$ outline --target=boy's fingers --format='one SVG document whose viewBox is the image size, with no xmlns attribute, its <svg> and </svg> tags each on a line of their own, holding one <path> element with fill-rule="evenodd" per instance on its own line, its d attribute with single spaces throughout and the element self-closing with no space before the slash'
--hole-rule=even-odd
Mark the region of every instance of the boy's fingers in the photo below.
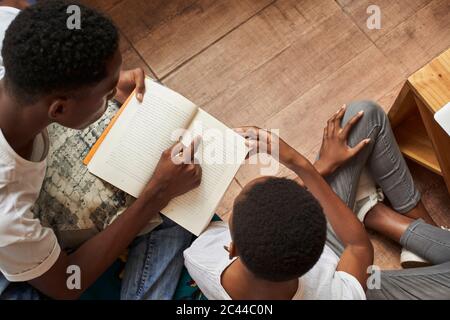
<svg viewBox="0 0 450 320">
<path fill-rule="evenodd" d="M 252 128 L 253 127 L 248 126 L 244 126 L 244 127 L 233 128 L 233 130 L 237 133 L 242 135 L 246 133 L 248 130 Z"/>
<path fill-rule="evenodd" d="M 360 151 L 364 149 L 364 147 L 368 145 L 370 143 L 371 139 L 367 139 L 363 140 L 354 147 L 351 150 L 352 157 L 359 153 Z"/>
<path fill-rule="evenodd" d="M 251 127 L 253 128 L 248 128 L 246 132 L 245 133 L 245 137 L 249 139 L 259 140 L 259 129 L 257 128 L 255 128 Z"/>
<path fill-rule="evenodd" d="M 343 135 L 347 138 L 352 128 L 362 117 L 364 113 L 365 112 L 361 111 L 360 112 L 353 117 L 353 118 L 348 121 L 343 130 Z"/>
<path fill-rule="evenodd" d="M 247 132 L 249 129 L 256 128 L 252 126 L 243 126 L 241 127 L 233 128 L 234 131 L 238 133 L 243 133 Z"/>
<path fill-rule="evenodd" d="M 245 143 L 248 148 L 252 150 L 255 149 L 257 149 L 258 145 L 258 142 L 254 140 L 246 140 L 246 142 Z"/>
<path fill-rule="evenodd" d="M 340 127 L 341 121 L 345 114 L 346 110 L 346 105 L 344 104 L 337 112 L 337 114 L 335 120 L 336 124 L 335 125 L 336 127 Z"/>
<path fill-rule="evenodd" d="M 259 128 L 249 126 L 251 127 L 246 127 L 234 128 L 233 130 L 237 133 L 243 137 L 247 139 L 248 138 L 253 139 L 257 139 L 259 130 Z"/>
<path fill-rule="evenodd" d="M 328 134 L 330 137 L 334 135 L 335 134 L 335 130 L 340 128 L 340 124 L 343 117 L 345 113 L 346 109 L 346 105 L 343 105 L 339 110 L 334 113 L 328 121 L 327 124 L 328 130 Z"/>
<path fill-rule="evenodd" d="M 330 139 L 332 137 L 334 133 L 335 125 L 334 119 L 335 115 L 333 117 L 328 120 L 327 127 L 327 135 Z"/>
<path fill-rule="evenodd" d="M 323 140 L 325 140 L 328 136 L 328 126 L 325 126 L 324 130 L 323 131 Z"/>
</svg>

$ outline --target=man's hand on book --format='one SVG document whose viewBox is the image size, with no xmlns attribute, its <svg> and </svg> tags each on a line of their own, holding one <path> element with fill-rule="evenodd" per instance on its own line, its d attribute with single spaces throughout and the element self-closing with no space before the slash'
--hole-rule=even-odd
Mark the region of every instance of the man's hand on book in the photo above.
<svg viewBox="0 0 450 320">
<path fill-rule="evenodd" d="M 202 170 L 199 164 L 194 163 L 195 155 L 201 142 L 201 137 L 196 137 L 192 142 L 190 146 L 184 146 L 180 141 L 171 148 L 164 151 L 156 168 L 147 188 L 159 190 L 163 199 L 165 200 L 166 204 L 172 199 L 196 188 L 200 185 L 202 176 Z"/>
<path fill-rule="evenodd" d="M 136 69 L 124 71 L 121 71 L 119 80 L 116 88 L 117 90 L 115 97 L 116 100 L 123 104 L 129 96 L 130 96 L 134 89 L 136 89 L 136 96 L 137 100 L 141 102 L 143 101 L 143 97 L 145 93 L 145 74 L 142 68 L 136 68 Z"/>
</svg>

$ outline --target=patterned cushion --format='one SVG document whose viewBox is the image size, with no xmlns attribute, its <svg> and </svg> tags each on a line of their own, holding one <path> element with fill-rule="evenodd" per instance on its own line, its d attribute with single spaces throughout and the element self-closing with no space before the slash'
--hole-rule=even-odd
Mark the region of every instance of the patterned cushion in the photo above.
<svg viewBox="0 0 450 320">
<path fill-rule="evenodd" d="M 55 124 L 49 127 L 50 148 L 49 152 L 46 175 L 40 195 L 33 209 L 34 216 L 39 219 L 44 226 L 51 227 L 55 232 L 61 245 L 65 249 L 75 248 L 91 237 L 104 229 L 122 212 L 133 202 L 134 198 L 89 173 L 82 161 L 107 126 L 119 107 L 117 103 L 110 102 L 107 110 L 100 120 L 83 131 L 72 130 Z M 162 222 L 159 216 L 152 220 L 142 233 L 148 232 Z"/>
</svg>

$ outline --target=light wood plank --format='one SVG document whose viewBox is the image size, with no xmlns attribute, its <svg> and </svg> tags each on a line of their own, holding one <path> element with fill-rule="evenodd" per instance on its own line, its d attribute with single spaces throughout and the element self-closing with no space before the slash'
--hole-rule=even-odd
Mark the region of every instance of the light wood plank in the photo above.
<svg viewBox="0 0 450 320">
<path fill-rule="evenodd" d="M 121 0 L 121 2 L 110 8 L 108 12 L 113 19 L 122 31 L 133 44 L 144 38 L 151 32 L 155 31 L 166 23 L 170 23 L 171 20 L 182 14 L 190 10 L 195 10 L 197 0 L 154 0 L 150 1 L 146 0 Z"/>
<path fill-rule="evenodd" d="M 405 76 L 401 69 L 390 63 L 378 48 L 371 46 L 318 84 L 279 113 L 265 122 L 267 127 L 282 129 L 281 133 L 293 146 L 303 146 L 308 150 L 322 140 L 318 139 L 314 143 L 307 142 L 313 133 L 321 139 L 323 127 L 330 116 L 343 104 L 351 101 L 364 99 L 377 101 L 387 93 L 397 86 Z"/>
<path fill-rule="evenodd" d="M 408 82 L 418 98 L 419 97 L 432 114 L 434 114 L 450 101 L 450 49 L 447 49 L 446 51 L 432 61 L 410 77 L 409 77 Z"/>
<path fill-rule="evenodd" d="M 156 77 L 150 68 L 143 59 L 142 59 L 122 32 L 120 32 L 120 50 L 122 54 L 122 69 L 125 70 L 133 69 L 139 67 L 143 69 L 146 74 L 155 79 Z"/>
<path fill-rule="evenodd" d="M 301 55 L 293 51 L 288 56 L 282 54 L 298 39 L 304 37 L 323 21 L 338 12 L 339 8 L 333 2 L 308 0 L 299 2 L 295 0 L 282 0 L 267 8 L 224 38 L 165 79 L 164 83 L 185 95 L 203 107 L 215 98 L 224 93 L 224 97 L 215 102 L 215 106 L 205 106 L 211 111 L 215 109 L 239 110 L 246 113 L 247 106 L 243 107 L 241 102 L 235 105 L 234 100 L 231 108 L 228 100 L 240 96 L 250 95 L 255 96 L 267 89 L 259 87 L 261 82 L 280 82 L 279 77 L 288 67 L 297 68 L 302 58 L 306 58 L 305 54 Z M 310 36 L 310 42 L 303 41 L 303 52 L 309 52 L 311 56 L 316 54 L 327 44 L 319 44 L 319 40 L 332 41 L 331 37 L 319 39 L 319 31 L 315 31 L 315 36 Z M 268 61 L 277 65 L 278 70 L 261 70 Z M 361 44 L 361 38 L 354 37 L 356 43 Z M 349 29 L 348 22 L 344 20 L 346 27 L 340 29 Z M 305 68 L 313 65 L 305 61 Z M 317 38 L 317 45 L 310 44 Z M 288 92 L 287 88 L 280 92 Z M 220 119 L 227 121 L 226 117 Z"/>
<path fill-rule="evenodd" d="M 370 46 L 370 42 L 341 11 L 324 20 L 311 31 L 302 35 L 289 47 L 237 83 L 203 106 L 209 112 L 231 126 L 238 126 L 251 124 L 261 126 L 269 118 L 282 110 L 305 93 L 362 52 Z"/>
<path fill-rule="evenodd" d="M 154 79 L 158 79 L 157 78 L 143 59 L 142 59 L 134 48 L 130 47 L 130 48 L 122 52 L 122 57 L 123 61 L 122 68 L 123 70 L 127 70 L 137 68 L 139 67 L 143 69 L 145 73 Z"/>
<path fill-rule="evenodd" d="M 341 5 L 344 11 L 351 16 L 360 29 L 367 34 L 373 42 L 377 40 L 388 33 L 398 25 L 413 15 L 419 10 L 432 1 L 430 0 L 413 0 L 403 1 L 381 0 L 374 1 L 372 0 L 338 0 L 337 2 Z M 367 8 L 372 5 L 376 5 L 380 8 L 381 14 L 381 29 L 369 29 L 367 26 L 367 21 L 372 13 L 367 13 Z"/>
<path fill-rule="evenodd" d="M 383 52 L 394 64 L 403 66 L 410 75 L 426 64 L 450 46 L 450 1 L 446 0 L 433 0 L 433 1 L 385 35 L 377 40 L 376 44 Z"/>
<path fill-rule="evenodd" d="M 306 60 L 308 51 L 310 56 L 319 54 L 329 61 L 332 58 L 325 53 L 317 53 L 328 45 L 319 41 L 326 41 L 334 43 L 332 36 L 320 38 L 319 32 L 324 32 L 324 27 L 314 32 L 314 36 L 306 36 L 317 26 L 332 15 L 341 11 L 334 2 L 326 1 L 306 0 L 301 2 L 294 0 L 281 0 L 266 9 L 232 32 L 163 80 L 166 85 L 173 88 L 198 104 L 203 106 L 226 91 L 231 91 L 225 94 L 231 98 L 235 95 L 245 95 L 244 92 L 234 93 L 242 87 L 242 92 L 251 89 L 254 96 L 261 82 L 274 82 L 279 74 L 284 73 L 289 67 L 296 68 L 300 65 L 310 69 L 312 64 Z M 293 42 L 302 37 L 308 37 L 311 41 L 303 41 L 303 55 L 296 55 L 293 51 L 288 58 L 292 59 L 288 62 L 286 56 L 279 57 Z M 242 104 L 236 105 L 228 105 L 226 97 L 216 103 L 215 109 L 239 110 L 244 113 L 247 107 L 243 108 Z M 269 70 L 256 74 L 251 78 L 245 79 L 243 84 L 240 83 L 245 77 L 256 71 L 272 60 L 278 60 L 277 64 L 278 70 Z M 354 36 L 357 49 L 361 46 L 361 37 Z M 348 22 L 343 15 L 345 27 L 338 30 L 350 29 Z M 277 92 L 285 93 L 288 89 Z M 312 43 L 317 38 L 317 44 Z M 220 119 L 227 121 L 226 117 Z M 335 18 L 334 23 L 338 24 Z M 282 65 L 283 61 L 287 64 Z"/>
<path fill-rule="evenodd" d="M 379 266 L 383 270 L 397 270 L 402 269 L 400 262 L 400 258 L 401 248 L 398 244 L 379 234 L 369 230 L 369 236 L 374 248 L 374 265 Z"/>
<path fill-rule="evenodd" d="M 273 1 L 274 0 L 198 0 L 192 5 L 148 32 L 143 38 L 136 42 L 132 41 L 135 47 L 155 72 L 158 77 L 163 77 L 203 50 L 238 26 L 244 22 Z M 151 20 L 152 14 L 144 19 Z"/>
<path fill-rule="evenodd" d="M 122 1 L 124 0 L 82 0 L 81 2 L 89 6 L 101 11 L 106 12 Z"/>
</svg>

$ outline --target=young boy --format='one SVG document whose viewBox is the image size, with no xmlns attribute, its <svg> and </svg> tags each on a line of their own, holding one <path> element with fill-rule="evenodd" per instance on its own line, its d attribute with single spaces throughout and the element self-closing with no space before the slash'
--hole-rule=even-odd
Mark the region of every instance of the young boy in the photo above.
<svg viewBox="0 0 450 320">
<path fill-rule="evenodd" d="M 235 200 L 229 227 L 223 222 L 214 223 L 184 252 L 185 264 L 189 272 L 207 298 L 212 299 L 366 299 L 368 268 L 373 262 L 373 249 L 363 225 L 349 208 L 354 208 L 359 177 L 366 166 L 389 199 L 393 208 L 409 221 L 420 218 L 432 221 L 423 206 L 409 171 L 396 143 L 386 115 L 380 107 L 371 102 L 359 102 L 340 109 L 326 124 L 319 160 L 313 165 L 299 153 L 283 141 L 261 129 L 255 128 L 243 128 L 238 130 L 254 148 L 271 151 L 274 141 L 279 141 L 279 160 L 298 175 L 307 189 L 293 181 L 281 178 L 259 178 L 249 183 Z M 381 283 L 384 296 L 402 296 L 408 289 L 411 296 L 411 284 L 393 285 L 399 279 L 381 272 Z M 428 286 L 437 285 L 441 292 L 449 292 L 450 271 L 446 265 L 431 277 L 430 270 L 424 273 Z M 377 204 L 366 216 L 366 225 L 378 231 L 391 230 L 373 212 L 383 210 Z M 414 250 L 419 254 L 425 250 Z M 408 247 L 414 247 L 402 241 Z"/>
<path fill-rule="evenodd" d="M 44 178 L 48 145 L 46 127 L 53 122 L 74 129 L 83 129 L 97 120 L 105 111 L 107 100 L 114 97 L 121 102 L 136 88 L 138 100 L 144 93 L 144 73 L 140 69 L 121 73 L 122 60 L 118 44 L 118 32 L 112 22 L 100 13 L 80 4 L 81 14 L 81 29 L 68 29 L 67 24 L 69 2 L 57 0 L 43 2 L 20 11 L 11 7 L 0 7 L 0 40 L 3 44 L 0 65 L 0 299 L 39 299 L 42 294 L 54 299 L 76 299 L 121 255 L 152 217 L 168 204 L 170 200 L 198 186 L 201 178 L 201 168 L 197 165 L 172 161 L 171 149 L 163 153 L 153 176 L 139 198 L 105 230 L 69 254 L 61 250 L 52 230 L 41 225 L 40 220 L 34 219 L 30 209 L 37 198 Z M 176 280 L 183 266 L 182 252 L 192 238 L 188 232 L 166 220 L 162 226 L 148 235 L 139 238 L 131 250 L 122 287 L 122 299 L 171 299 L 176 286 Z M 81 288 L 70 290 L 66 284 L 71 265 L 80 268 Z M 194 145 L 172 156 L 181 158 L 184 152 L 194 153 Z"/>
</svg>

